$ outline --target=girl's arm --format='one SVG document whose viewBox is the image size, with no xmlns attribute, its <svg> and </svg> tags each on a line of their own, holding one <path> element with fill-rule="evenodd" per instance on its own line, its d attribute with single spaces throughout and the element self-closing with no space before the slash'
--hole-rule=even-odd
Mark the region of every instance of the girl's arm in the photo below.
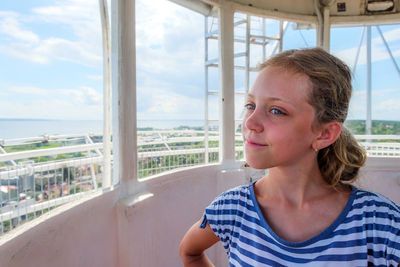
<svg viewBox="0 0 400 267">
<path fill-rule="evenodd" d="M 193 266 L 200 266 L 204 267 L 209 266 L 214 266 L 208 258 L 204 252 L 208 248 L 220 240 L 213 232 L 208 223 L 204 229 L 200 228 L 201 220 L 199 220 L 189 229 L 183 238 L 180 245 L 180 256 L 185 267 Z"/>
</svg>

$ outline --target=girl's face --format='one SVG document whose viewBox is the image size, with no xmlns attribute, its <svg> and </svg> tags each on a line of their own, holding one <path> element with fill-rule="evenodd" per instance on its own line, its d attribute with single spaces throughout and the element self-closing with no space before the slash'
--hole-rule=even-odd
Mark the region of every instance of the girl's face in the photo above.
<svg viewBox="0 0 400 267">
<path fill-rule="evenodd" d="M 278 67 L 268 67 L 260 72 L 255 82 L 248 95 L 248 98 L 245 106 L 247 110 L 243 122 L 242 131 L 245 145 L 246 159 L 250 166 L 257 169 L 264 169 L 279 166 L 290 166 L 298 163 L 314 154 L 312 144 L 317 135 L 312 131 L 312 125 L 314 120 L 315 112 L 314 108 L 308 103 L 308 99 L 312 85 L 307 76 L 303 74 L 295 74 Z"/>
</svg>

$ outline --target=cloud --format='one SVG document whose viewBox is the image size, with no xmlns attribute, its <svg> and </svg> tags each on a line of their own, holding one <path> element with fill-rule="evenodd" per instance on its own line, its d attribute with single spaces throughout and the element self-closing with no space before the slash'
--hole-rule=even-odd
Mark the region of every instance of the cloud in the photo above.
<svg viewBox="0 0 400 267">
<path fill-rule="evenodd" d="M 90 87 L 81 86 L 80 90 L 64 89 L 55 90 L 55 94 L 61 96 L 63 95 L 66 96 L 72 97 L 72 99 L 76 104 L 81 105 L 86 105 L 90 106 L 95 105 L 100 106 L 102 103 L 103 94 L 99 93 L 94 89 Z"/>
<path fill-rule="evenodd" d="M 0 52 L 10 56 L 41 64 L 48 64 L 56 60 L 73 62 L 87 66 L 98 67 L 102 60 L 102 54 L 101 29 L 99 17 L 98 6 L 96 1 L 83 1 L 70 0 L 66 1 L 56 1 L 54 5 L 36 8 L 33 8 L 29 14 L 21 14 L 14 12 L 0 12 L 0 33 L 7 37 L 0 46 Z M 36 24 L 42 24 L 44 23 L 56 27 L 62 32 L 61 36 L 72 36 L 67 39 L 58 37 L 40 35 L 34 31 Z M 53 35 L 60 35 L 60 32 L 54 32 Z"/>
<path fill-rule="evenodd" d="M 69 101 L 69 99 L 57 98 L 52 98 L 50 102 L 47 98 L 37 98 L 27 101 L 12 101 L 0 99 L 0 117 L 15 118 L 26 118 L 49 119 L 71 119 L 75 120 L 90 119 L 97 120 L 102 119 L 102 114 L 103 110 L 99 107 L 94 105 L 78 105 L 73 101 Z"/>
<path fill-rule="evenodd" d="M 49 90 L 47 90 L 40 88 L 32 86 L 14 86 L 7 90 L 10 92 L 18 94 L 31 95 L 35 95 L 44 96 L 48 94 L 49 92 Z"/>
<path fill-rule="evenodd" d="M 103 97 L 102 93 L 97 92 L 94 88 L 83 86 L 77 89 L 48 89 L 31 86 L 12 86 L 4 88 L 3 92 L 7 97 L 0 98 L 0 117 L 29 118 L 62 119 L 101 119 L 103 110 L 102 105 Z"/>
<path fill-rule="evenodd" d="M 378 111 L 383 111 L 388 112 L 393 111 L 397 111 L 397 114 L 400 114 L 400 98 L 396 98 L 398 99 L 388 99 L 379 103 L 376 107 L 375 109 Z"/>
<path fill-rule="evenodd" d="M 38 35 L 31 31 L 23 28 L 21 25 L 20 20 L 21 18 L 18 13 L 13 12 L 1 11 L 0 12 L 0 34 L 3 34 L 7 36 L 20 41 L 24 41 L 30 43 L 38 43 L 39 39 Z"/>
<path fill-rule="evenodd" d="M 371 59 L 372 63 L 375 62 L 390 59 L 390 56 L 387 51 L 380 36 L 380 35 L 371 40 L 371 48 L 372 52 L 371 55 Z M 393 43 L 396 41 L 400 40 L 400 29 L 388 30 L 390 31 L 383 32 L 385 39 L 389 46 L 394 57 L 400 57 L 400 47 Z M 332 51 L 332 53 L 340 58 L 348 64 L 352 68 L 354 68 L 354 64 L 358 49 L 358 46 L 338 51 Z M 358 61 L 358 65 L 365 65 L 367 60 L 366 59 L 366 45 L 361 45 Z M 366 37 L 364 35 L 364 43 Z"/>
<path fill-rule="evenodd" d="M 160 0 L 154 0 L 150 2 L 142 1 L 137 1 L 137 22 L 136 27 L 137 64 L 138 70 L 167 77 L 172 75 L 175 78 L 184 78 L 202 72 L 204 61 L 203 17 L 195 12 L 191 12 L 184 8 L 168 1 Z"/>
<path fill-rule="evenodd" d="M 390 88 L 386 89 L 372 91 L 372 118 L 375 120 L 399 120 L 400 114 L 400 90 Z M 366 103 L 366 90 L 354 92 L 351 100 L 348 118 L 351 119 L 365 119 L 366 117 L 367 104 Z"/>
<path fill-rule="evenodd" d="M 88 78 L 92 80 L 103 80 L 103 76 L 101 75 L 88 75 Z"/>
<path fill-rule="evenodd" d="M 78 89 L 57 89 L 59 88 L 46 89 L 33 86 L 11 86 L 3 90 L 10 95 L 14 95 L 16 99 L 23 99 L 28 98 L 34 100 L 34 96 L 37 99 L 46 99 L 51 101 L 53 99 L 57 100 L 60 99 L 65 99 L 67 102 L 79 105 L 100 105 L 101 107 L 103 96 L 102 92 L 97 92 L 94 88 L 86 86 L 82 86 Z M 41 106 L 38 106 L 38 110 L 42 108 Z"/>
<path fill-rule="evenodd" d="M 164 89 L 156 88 L 140 88 L 138 99 L 138 119 L 143 120 L 147 120 L 178 119 L 202 119 L 204 116 L 204 104 L 203 99 L 191 97 Z"/>
<path fill-rule="evenodd" d="M 71 41 L 59 38 L 49 38 L 42 41 L 40 46 L 34 48 L 33 53 L 42 57 L 45 61 L 49 61 L 57 59 L 60 60 L 73 62 L 91 66 L 95 66 L 97 64 L 101 64 L 102 60 L 102 56 L 97 54 L 90 50 L 90 47 L 86 44 Z"/>
<path fill-rule="evenodd" d="M 32 13 L 35 19 L 39 21 L 60 26 L 64 29 L 72 29 L 72 33 L 76 36 L 81 43 L 89 43 L 91 46 L 96 48 L 97 52 L 101 53 L 101 28 L 99 12 L 99 6 L 98 1 L 87 1 L 73 0 L 59 1 L 55 0 L 53 5 L 38 7 L 32 9 Z"/>
</svg>

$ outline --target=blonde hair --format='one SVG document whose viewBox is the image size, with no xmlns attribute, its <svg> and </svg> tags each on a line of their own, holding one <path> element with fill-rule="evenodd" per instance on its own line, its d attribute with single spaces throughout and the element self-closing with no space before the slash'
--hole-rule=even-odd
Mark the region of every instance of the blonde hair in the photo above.
<svg viewBox="0 0 400 267">
<path fill-rule="evenodd" d="M 350 69 L 344 62 L 320 48 L 311 48 L 313 49 L 291 50 L 285 51 L 270 58 L 259 66 L 259 71 L 270 66 L 279 67 L 294 73 L 301 73 L 308 76 L 312 84 L 312 88 L 309 98 L 309 103 L 315 108 L 316 114 L 315 124 L 320 125 L 329 122 L 335 121 L 343 123 L 347 116 L 348 108 L 352 90 Z M 326 182 L 336 188 L 342 187 L 356 180 L 359 168 L 364 165 L 366 158 L 366 153 L 347 129 L 342 125 L 342 130 L 338 139 L 331 145 L 323 149 L 318 152 L 318 164 L 322 175 Z"/>
</svg>

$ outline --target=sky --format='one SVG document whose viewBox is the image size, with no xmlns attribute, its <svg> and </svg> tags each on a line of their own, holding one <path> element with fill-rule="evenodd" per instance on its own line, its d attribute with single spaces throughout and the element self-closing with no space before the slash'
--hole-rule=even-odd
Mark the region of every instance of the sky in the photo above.
<svg viewBox="0 0 400 267">
<path fill-rule="evenodd" d="M 0 118 L 22 118 L 76 120 L 102 120 L 103 87 L 102 76 L 102 44 L 98 0 L 18 0 L 2 0 L 0 4 Z M 204 16 L 165 0 L 136 0 L 137 100 L 138 120 L 204 120 L 205 83 L 204 74 Z M 372 26 L 372 99 L 372 119 L 400 120 L 400 77 L 389 57 L 376 28 Z M 332 28 L 331 33 L 331 52 L 341 58 L 353 69 L 362 30 L 361 26 L 354 28 Z M 348 119 L 366 119 L 366 53 L 364 36 L 353 84 L 354 90 Z M 315 29 L 296 29 L 294 23 L 290 23 L 284 36 L 284 49 L 311 47 L 315 45 Z M 387 25 L 380 27 L 397 62 L 400 67 L 400 25 Z M 208 113 L 211 120 L 218 118 L 217 96 L 210 96 Z M 218 90 L 218 70 L 210 68 L 208 85 L 211 90 Z M 244 91 L 244 72 L 235 71 L 235 91 Z M 253 46 L 250 63 L 254 67 L 262 58 L 260 47 Z M 276 35 L 278 26 L 275 20 L 265 20 L 267 33 L 272 36 Z M 209 59 L 217 56 L 217 41 L 209 41 Z M 257 27 L 261 27 L 261 19 L 254 18 L 252 22 L 253 33 L 257 34 Z M 243 102 L 238 98 L 236 104 L 236 118 L 240 118 Z M 239 27 L 234 34 L 238 37 L 243 36 L 243 30 Z M 216 27 L 217 21 L 209 19 L 209 27 Z M 244 46 L 236 45 L 234 50 L 240 53 Z M 250 81 L 254 80 L 256 74 L 252 72 Z M 267 55 L 271 50 L 271 43 L 267 47 Z M 236 63 L 241 64 L 244 60 L 237 58 Z"/>
</svg>

